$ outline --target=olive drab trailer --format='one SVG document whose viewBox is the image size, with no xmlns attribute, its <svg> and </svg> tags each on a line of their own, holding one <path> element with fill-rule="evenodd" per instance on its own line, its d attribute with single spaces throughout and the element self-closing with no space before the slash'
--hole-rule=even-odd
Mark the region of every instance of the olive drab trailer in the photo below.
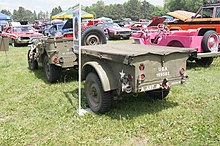
<svg viewBox="0 0 220 146">
<path fill-rule="evenodd" d="M 82 77 L 85 81 L 85 91 L 88 103 L 91 109 L 96 113 L 104 113 L 110 110 L 112 98 L 113 91 L 119 95 L 123 93 L 133 93 L 146 92 L 149 96 L 162 99 L 166 97 L 168 94 L 171 86 L 182 84 L 186 81 L 187 76 L 185 75 L 186 65 L 186 61 L 191 54 L 196 51 L 194 49 L 176 48 L 171 47 L 153 46 L 147 45 L 129 44 L 111 45 L 107 45 L 91 46 L 82 46 Z"/>
</svg>

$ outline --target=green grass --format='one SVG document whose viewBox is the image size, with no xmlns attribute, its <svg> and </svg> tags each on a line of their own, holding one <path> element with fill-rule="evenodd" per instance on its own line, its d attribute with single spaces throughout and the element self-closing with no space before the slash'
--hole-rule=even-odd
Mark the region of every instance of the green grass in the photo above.
<svg viewBox="0 0 220 146">
<path fill-rule="evenodd" d="M 104 115 L 98 115 L 90 113 L 83 116 L 79 116 L 76 111 L 78 106 L 78 91 L 77 74 L 74 72 L 67 76 L 66 81 L 53 84 L 48 84 L 45 79 L 42 69 L 33 72 L 28 69 L 27 58 L 27 53 L 28 47 L 20 47 L 14 48 L 10 47 L 10 49 L 7 53 L 7 59 L 5 52 L 0 52 L 0 145 L 170 145 L 219 145 L 220 139 L 220 58 L 216 59 L 210 67 L 198 67 L 193 63 L 189 64 L 188 71 L 189 79 L 186 85 L 173 87 L 169 95 L 166 100 L 152 100 L 148 98 L 143 94 L 137 97 L 127 96 L 122 100 L 114 102 L 113 109 L 108 113 Z M 85 107 L 85 99 L 83 99 L 83 107 Z"/>
</svg>

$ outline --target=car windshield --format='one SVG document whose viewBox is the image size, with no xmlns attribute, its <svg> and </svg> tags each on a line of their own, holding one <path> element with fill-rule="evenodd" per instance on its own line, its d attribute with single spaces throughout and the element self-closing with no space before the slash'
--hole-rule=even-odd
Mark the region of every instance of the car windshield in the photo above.
<svg viewBox="0 0 220 146">
<path fill-rule="evenodd" d="M 104 27 L 120 27 L 118 24 L 114 23 L 104 23 L 104 25 L 103 23 Z"/>
<path fill-rule="evenodd" d="M 58 25 L 58 30 L 61 30 L 62 29 L 64 25 L 62 24 L 60 25 Z"/>
<path fill-rule="evenodd" d="M 14 27 L 13 30 L 15 32 L 32 32 L 35 30 L 30 26 L 17 26 L 19 27 Z"/>
<path fill-rule="evenodd" d="M 149 22 L 146 22 L 142 23 L 142 26 L 148 26 L 149 24 Z"/>
</svg>

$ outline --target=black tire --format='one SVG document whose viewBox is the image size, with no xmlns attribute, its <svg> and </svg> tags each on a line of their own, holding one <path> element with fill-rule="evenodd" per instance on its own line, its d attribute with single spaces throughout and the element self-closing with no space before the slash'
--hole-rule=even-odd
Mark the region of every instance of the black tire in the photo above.
<svg viewBox="0 0 220 146">
<path fill-rule="evenodd" d="M 37 60 L 31 59 L 30 58 L 30 49 L 28 52 L 28 61 L 29 69 L 32 70 L 37 70 L 38 68 L 38 64 Z"/>
<path fill-rule="evenodd" d="M 44 58 L 43 65 L 46 78 L 47 81 L 51 83 L 57 82 L 58 78 L 59 80 L 60 75 L 60 71 L 58 67 L 53 64 L 50 64 L 49 61 L 47 54 Z"/>
<path fill-rule="evenodd" d="M 217 33 L 215 31 L 211 30 L 209 31 L 207 31 L 204 35 L 202 41 L 202 48 L 204 52 L 211 52 L 212 51 L 212 47 L 211 49 L 212 46 L 216 47 L 218 47 L 219 38 Z M 210 43 L 209 44 L 210 38 L 214 38 L 212 40 L 214 39 L 214 43 L 213 41 L 214 44 L 211 46 L 209 45 Z"/>
<path fill-rule="evenodd" d="M 19 45 L 15 42 L 17 41 L 13 40 L 12 41 L 11 45 L 14 47 L 18 47 Z"/>
<path fill-rule="evenodd" d="M 128 40 L 130 39 L 130 36 L 126 37 L 123 37 L 123 39 Z"/>
<path fill-rule="evenodd" d="M 195 59 L 196 64 L 200 66 L 208 66 L 212 64 L 213 60 L 213 58 L 211 57 L 205 57 L 207 58 Z"/>
<path fill-rule="evenodd" d="M 154 99 L 158 99 L 161 100 L 165 98 L 167 96 L 168 96 L 170 90 L 166 89 L 156 89 L 156 90 L 144 92 L 146 93 L 148 97 L 150 97 Z"/>
<path fill-rule="evenodd" d="M 85 85 L 86 98 L 90 108 L 91 108 L 92 111 L 98 114 L 102 114 L 107 112 L 111 109 L 112 97 L 112 93 L 110 91 L 106 92 L 103 89 L 101 82 L 99 78 L 95 73 L 92 72 L 88 74 L 86 78 Z"/>
<path fill-rule="evenodd" d="M 105 44 L 107 43 L 106 38 L 106 37 L 103 30 L 100 28 L 96 26 L 90 26 L 92 27 L 88 27 L 83 30 L 82 31 L 81 43 L 83 46 L 86 45 L 94 45 Z"/>
</svg>

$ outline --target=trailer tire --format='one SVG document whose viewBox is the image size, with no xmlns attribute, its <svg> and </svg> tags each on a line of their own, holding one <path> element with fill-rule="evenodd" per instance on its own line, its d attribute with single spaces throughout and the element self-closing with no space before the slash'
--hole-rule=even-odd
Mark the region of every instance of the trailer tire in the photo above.
<svg viewBox="0 0 220 146">
<path fill-rule="evenodd" d="M 202 42 L 202 48 L 204 52 L 211 52 L 212 50 L 213 45 L 214 47 L 218 47 L 219 38 L 217 33 L 215 31 L 211 30 L 210 30 L 206 32 L 203 37 Z"/>
<path fill-rule="evenodd" d="M 200 66 L 208 66 L 212 64 L 213 60 L 213 58 L 211 57 L 205 57 L 207 58 L 203 58 L 197 59 L 199 58 L 195 59 L 196 64 Z"/>
<path fill-rule="evenodd" d="M 102 114 L 109 111 L 111 107 L 112 97 L 112 95 L 111 91 L 104 92 L 101 82 L 97 74 L 93 72 L 90 72 L 87 76 L 86 78 L 85 85 L 86 98 L 90 108 L 91 108 L 92 111 L 98 114 Z"/>
<path fill-rule="evenodd" d="M 152 98 L 161 100 L 165 98 L 167 96 L 168 96 L 170 90 L 168 89 L 156 89 L 156 90 L 144 92 L 148 95 L 147 96 Z"/>
<path fill-rule="evenodd" d="M 31 59 L 30 58 L 30 51 L 32 50 L 29 50 L 28 53 L 28 61 L 29 69 L 32 70 L 37 70 L 38 68 L 38 64 L 37 60 Z"/>
<path fill-rule="evenodd" d="M 105 34 L 104 33 L 102 29 L 96 26 L 91 26 L 89 27 L 88 27 L 83 30 L 82 31 L 82 38 L 81 43 L 83 46 L 86 45 L 94 45 L 105 44 L 107 43 Z"/>
<path fill-rule="evenodd" d="M 47 81 L 51 83 L 53 83 L 57 81 L 59 79 L 60 75 L 60 71 L 58 67 L 53 64 L 51 64 L 50 65 L 49 60 L 47 55 L 45 55 L 43 63 L 44 70 L 46 78 Z"/>
</svg>

